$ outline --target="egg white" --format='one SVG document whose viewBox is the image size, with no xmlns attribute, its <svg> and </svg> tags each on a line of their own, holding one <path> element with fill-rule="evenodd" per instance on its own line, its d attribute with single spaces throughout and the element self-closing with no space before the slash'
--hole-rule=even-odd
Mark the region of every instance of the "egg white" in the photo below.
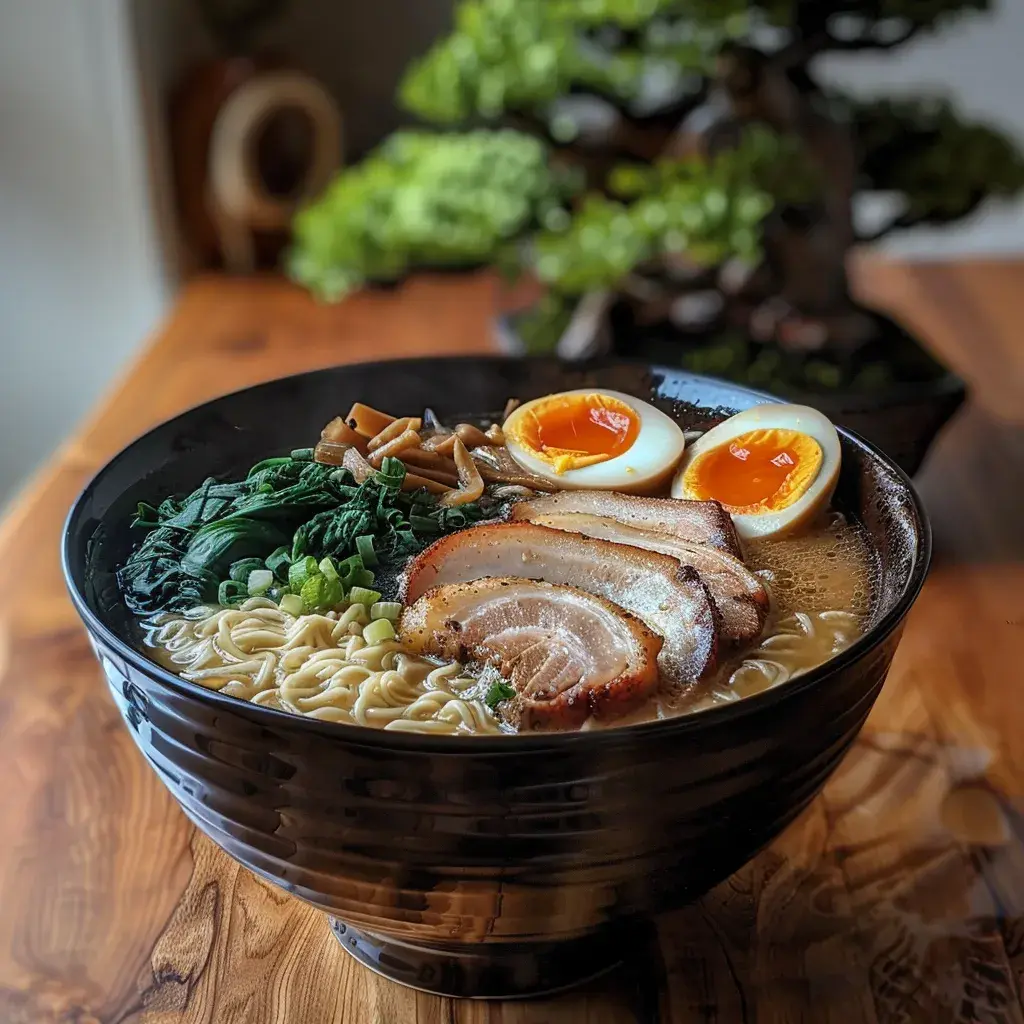
<svg viewBox="0 0 1024 1024">
<path fill-rule="evenodd" d="M 562 489 L 589 489 L 612 490 L 629 493 L 652 493 L 665 485 L 684 453 L 685 443 L 682 429 L 668 416 L 648 403 L 626 393 L 600 388 L 584 388 L 550 395 L 525 403 L 510 414 L 504 425 L 506 443 L 510 453 L 519 465 Z M 598 394 L 619 400 L 633 411 L 639 423 L 638 435 L 628 451 L 605 461 L 557 474 L 549 462 L 539 458 L 519 444 L 515 437 L 517 426 L 523 416 L 540 403 L 559 397 Z"/>
<path fill-rule="evenodd" d="M 741 538 L 757 538 L 780 537 L 797 532 L 824 511 L 830 502 L 836 486 L 841 466 L 841 446 L 837 430 L 827 417 L 811 407 L 783 404 L 765 404 L 753 407 L 729 418 L 690 444 L 673 482 L 671 493 L 674 498 L 695 498 L 686 485 L 685 474 L 694 459 L 729 442 L 739 436 L 756 430 L 776 428 L 796 431 L 812 437 L 822 449 L 822 460 L 818 473 L 805 492 L 789 506 L 776 512 L 733 514 L 732 519 Z"/>
</svg>

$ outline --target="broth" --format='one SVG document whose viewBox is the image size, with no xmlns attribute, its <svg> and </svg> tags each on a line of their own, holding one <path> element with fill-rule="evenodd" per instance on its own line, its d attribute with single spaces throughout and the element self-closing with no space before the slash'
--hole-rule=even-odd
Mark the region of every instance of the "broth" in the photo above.
<svg viewBox="0 0 1024 1024">
<path fill-rule="evenodd" d="M 606 728 L 687 714 L 756 694 L 819 666 L 854 642 L 870 624 L 873 596 L 877 585 L 878 563 L 862 528 L 837 512 L 829 512 L 825 521 L 801 536 L 786 539 L 750 541 L 746 546 L 746 563 L 766 582 L 772 596 L 772 607 L 761 638 L 755 645 L 727 652 L 713 677 L 697 690 L 666 687 L 632 715 L 602 723 L 593 718 L 584 728 Z"/>
<path fill-rule="evenodd" d="M 367 646 L 359 639 L 359 628 L 350 615 L 334 613 L 299 618 L 290 626 L 272 603 L 255 599 L 238 610 L 210 608 L 179 616 L 162 615 L 149 622 L 145 645 L 158 663 L 205 686 L 279 710 L 363 726 L 433 733 L 481 735 L 517 731 L 513 725 L 494 715 L 483 702 L 491 674 L 462 672 L 437 660 L 401 654 L 385 645 Z M 754 646 L 727 651 L 713 677 L 696 689 L 665 687 L 634 712 L 612 720 L 589 719 L 583 729 L 612 728 L 686 714 L 759 693 L 822 664 L 856 640 L 869 623 L 878 565 L 861 527 L 832 511 L 825 522 L 800 537 L 747 543 L 746 563 L 764 580 L 772 595 L 772 607 L 760 641 Z"/>
<path fill-rule="evenodd" d="M 525 697 L 506 685 L 496 669 L 461 664 L 452 658 L 467 658 L 465 646 L 442 660 L 437 649 L 415 649 L 407 633 L 397 637 L 387 623 L 376 622 L 378 606 L 355 604 L 346 582 L 344 603 L 330 599 L 313 608 L 293 596 L 275 597 L 250 587 L 249 597 L 218 604 L 189 603 L 145 616 L 144 647 L 167 669 L 211 689 L 281 711 L 355 725 L 405 731 L 471 735 L 516 732 Z M 709 578 L 699 577 L 710 589 L 696 590 L 704 607 L 713 602 L 704 628 L 718 633 L 718 663 L 709 679 L 706 672 L 699 682 L 674 683 L 672 675 L 649 668 L 643 705 L 635 710 L 635 697 L 626 715 L 598 718 L 599 710 L 582 724 L 583 729 L 602 729 L 688 714 L 756 694 L 812 670 L 853 643 L 869 625 L 873 598 L 878 586 L 878 564 L 862 528 L 833 509 L 797 535 L 779 540 L 749 539 L 742 544 L 742 565 L 731 555 L 723 556 L 745 573 L 744 584 L 760 595 L 757 621 L 742 620 L 742 600 L 708 582 L 722 562 L 708 566 Z M 525 496 L 528 504 L 519 508 L 528 517 L 531 490 L 504 480 L 495 453 L 509 457 L 500 440 L 480 451 L 479 467 L 499 474 L 487 477 L 489 488 L 476 512 L 450 527 L 450 537 L 475 524 L 488 529 L 485 521 Z M 397 596 L 396 577 L 411 556 L 393 554 L 375 560 L 370 592 L 360 583 L 352 586 L 385 605 Z M 664 621 L 663 637 L 685 620 L 659 598 L 648 609 Z M 705 542 L 740 555 L 730 518 L 716 505 L 727 532 Z M 656 545 L 643 552 L 651 561 L 642 571 L 665 573 L 666 549 Z M 632 610 L 637 594 L 614 589 L 608 596 L 619 613 Z M 428 447 L 410 465 L 427 474 L 443 458 Z M 478 572 L 478 578 L 524 576 L 517 560 L 508 571 Z M 249 473 L 274 473 L 292 458 L 268 460 Z M 645 546 L 631 533 L 626 516 L 618 544 Z M 569 648 L 547 635 L 545 654 Z M 552 529 L 540 528 L 567 537 L 577 537 L 570 526 Z M 424 522 L 424 506 L 410 512 L 410 521 Z M 272 576 L 257 558 L 256 575 Z M 608 574 L 617 555 L 600 563 Z M 381 437 L 396 433 L 410 422 L 403 421 Z M 338 441 L 336 455 L 342 459 L 346 445 Z M 346 486 L 346 498 L 361 488 Z M 402 608 L 392 602 L 393 618 Z M 546 482 L 530 475 L 529 484 Z M 731 608 L 731 623 L 721 609 Z M 494 700 L 495 687 L 506 694 Z M 590 594 L 600 593 L 591 579 Z M 676 678 L 695 680 L 697 673 Z M 484 486 L 478 479 L 477 498 Z"/>
</svg>

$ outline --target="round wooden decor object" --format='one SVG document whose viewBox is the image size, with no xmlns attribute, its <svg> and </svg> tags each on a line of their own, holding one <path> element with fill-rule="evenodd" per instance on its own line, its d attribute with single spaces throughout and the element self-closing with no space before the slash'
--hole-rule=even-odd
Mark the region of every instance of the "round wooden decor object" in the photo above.
<svg viewBox="0 0 1024 1024">
<path fill-rule="evenodd" d="M 252 270 L 253 259 L 251 234 L 255 231 L 286 230 L 298 206 L 321 192 L 341 162 L 342 134 L 340 113 L 332 97 L 316 80 L 296 71 L 280 71 L 260 75 L 236 90 L 227 100 L 217 118 L 211 139 L 209 167 L 209 200 L 216 219 L 226 263 L 231 270 Z M 295 187 L 285 196 L 273 194 L 261 177 L 257 161 L 257 144 L 261 133 L 275 116 L 285 111 L 302 113 L 312 126 L 310 155 Z"/>
</svg>

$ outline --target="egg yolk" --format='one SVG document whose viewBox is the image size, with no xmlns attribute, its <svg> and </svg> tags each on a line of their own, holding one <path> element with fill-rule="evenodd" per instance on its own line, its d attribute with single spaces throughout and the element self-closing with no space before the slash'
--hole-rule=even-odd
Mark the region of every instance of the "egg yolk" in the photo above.
<svg viewBox="0 0 1024 1024">
<path fill-rule="evenodd" d="M 822 448 L 811 436 L 789 429 L 771 428 L 748 432 L 697 457 L 686 471 L 686 489 L 691 496 L 703 500 L 716 499 L 732 514 L 754 514 L 776 512 L 788 507 L 807 491 L 817 476 L 823 460 Z"/>
<path fill-rule="evenodd" d="M 553 396 L 540 401 L 523 413 L 513 432 L 518 443 L 537 457 L 549 463 L 557 474 L 613 459 L 628 451 L 637 438 L 640 427 L 639 417 L 630 406 L 618 399 L 598 393 Z"/>
</svg>

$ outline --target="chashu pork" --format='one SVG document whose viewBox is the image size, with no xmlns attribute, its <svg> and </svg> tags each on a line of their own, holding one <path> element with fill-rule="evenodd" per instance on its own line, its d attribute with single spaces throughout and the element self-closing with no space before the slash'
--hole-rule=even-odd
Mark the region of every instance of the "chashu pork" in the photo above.
<svg viewBox="0 0 1024 1024">
<path fill-rule="evenodd" d="M 658 687 L 657 659 L 663 640 L 633 616 L 605 600 L 579 589 L 519 578 L 506 577 L 433 587 L 402 613 L 399 636 L 407 648 L 418 653 L 462 661 L 477 661 L 494 665 L 515 689 L 520 699 L 520 725 L 527 729 L 576 729 L 591 716 L 614 717 L 634 709 Z"/>
<path fill-rule="evenodd" d="M 700 501 L 630 495 L 609 491 L 567 490 L 537 497 L 517 503 L 510 511 L 510 519 L 535 521 L 536 516 L 574 513 L 605 517 L 636 529 L 673 536 L 681 540 L 722 550 L 738 558 L 743 557 L 740 543 L 730 515 L 717 501 Z"/>
<path fill-rule="evenodd" d="M 645 624 L 665 639 L 658 663 L 662 675 L 669 680 L 688 684 L 703 678 L 716 666 L 720 617 L 709 591 L 697 571 L 666 555 L 524 522 L 484 524 L 443 537 L 412 559 L 406 569 L 403 584 L 403 602 L 411 604 L 436 585 L 469 582 L 487 577 L 518 577 L 577 587 L 612 602 L 639 617 Z"/>
<path fill-rule="evenodd" d="M 740 643 L 752 640 L 761 634 L 770 605 L 769 595 L 761 580 L 737 558 L 726 551 L 681 539 L 674 535 L 636 528 L 611 518 L 583 513 L 566 512 L 562 513 L 534 514 L 529 520 L 537 524 L 669 555 L 696 569 L 708 587 L 721 616 L 723 637 Z M 520 502 L 517 508 L 535 503 Z"/>
</svg>

